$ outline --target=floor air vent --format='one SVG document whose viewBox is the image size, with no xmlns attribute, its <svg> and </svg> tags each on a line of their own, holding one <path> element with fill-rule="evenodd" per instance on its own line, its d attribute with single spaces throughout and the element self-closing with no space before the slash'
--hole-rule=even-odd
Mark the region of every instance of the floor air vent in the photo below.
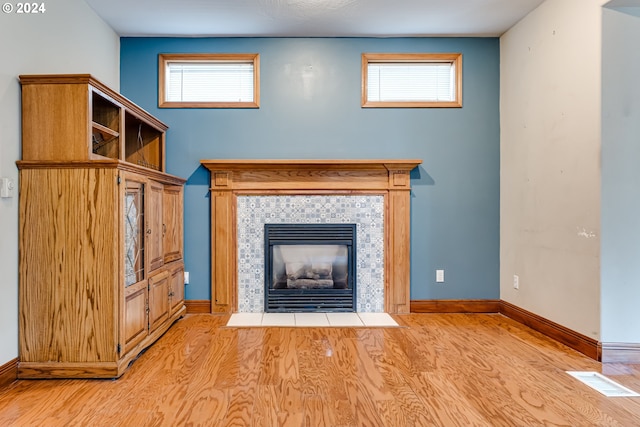
<svg viewBox="0 0 640 427">
<path fill-rule="evenodd" d="M 640 397 L 640 395 L 632 390 L 621 385 L 599 373 L 590 371 L 567 371 L 567 373 L 593 389 L 608 397 Z"/>
</svg>

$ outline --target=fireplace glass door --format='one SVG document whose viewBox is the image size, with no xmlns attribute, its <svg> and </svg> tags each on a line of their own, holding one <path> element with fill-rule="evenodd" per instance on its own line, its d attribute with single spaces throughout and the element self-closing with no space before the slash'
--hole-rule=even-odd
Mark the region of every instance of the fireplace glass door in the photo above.
<svg viewBox="0 0 640 427">
<path fill-rule="evenodd" d="M 265 224 L 265 312 L 325 312 L 336 311 L 351 312 L 355 311 L 355 242 L 355 224 Z"/>
</svg>

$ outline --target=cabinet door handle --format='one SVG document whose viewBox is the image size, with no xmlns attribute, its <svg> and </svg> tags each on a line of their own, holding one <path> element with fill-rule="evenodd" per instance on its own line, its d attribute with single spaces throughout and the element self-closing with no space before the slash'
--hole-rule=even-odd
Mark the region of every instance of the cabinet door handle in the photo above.
<svg viewBox="0 0 640 427">
<path fill-rule="evenodd" d="M 152 233 L 151 229 L 147 229 L 146 233 L 149 235 Z"/>
</svg>

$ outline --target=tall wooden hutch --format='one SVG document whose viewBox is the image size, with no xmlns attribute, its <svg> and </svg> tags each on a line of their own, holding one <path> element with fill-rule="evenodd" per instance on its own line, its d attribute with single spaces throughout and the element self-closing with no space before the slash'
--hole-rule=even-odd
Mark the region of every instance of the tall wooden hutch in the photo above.
<svg viewBox="0 0 640 427">
<path fill-rule="evenodd" d="M 20 75 L 22 90 L 22 160 L 16 162 L 20 171 L 19 268 L 19 378 L 112 378 L 121 376 L 131 362 L 184 314 L 183 213 L 183 187 L 186 180 L 165 173 L 165 134 L 167 126 L 133 103 L 89 75 Z"/>
</svg>

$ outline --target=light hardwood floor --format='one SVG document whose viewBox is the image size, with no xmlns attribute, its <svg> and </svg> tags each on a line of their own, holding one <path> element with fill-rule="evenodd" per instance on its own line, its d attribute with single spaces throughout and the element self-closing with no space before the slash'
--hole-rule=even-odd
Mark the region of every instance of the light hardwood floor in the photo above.
<svg viewBox="0 0 640 427">
<path fill-rule="evenodd" d="M 602 365 L 501 315 L 437 314 L 394 315 L 401 328 L 226 328 L 227 315 L 198 315 L 183 317 L 117 380 L 20 380 L 0 390 L 0 426 L 296 426 L 392 426 L 640 426 L 640 398 L 606 398 L 566 374 L 566 370 L 596 370 L 633 389 L 640 392 L 640 365 Z"/>
</svg>

